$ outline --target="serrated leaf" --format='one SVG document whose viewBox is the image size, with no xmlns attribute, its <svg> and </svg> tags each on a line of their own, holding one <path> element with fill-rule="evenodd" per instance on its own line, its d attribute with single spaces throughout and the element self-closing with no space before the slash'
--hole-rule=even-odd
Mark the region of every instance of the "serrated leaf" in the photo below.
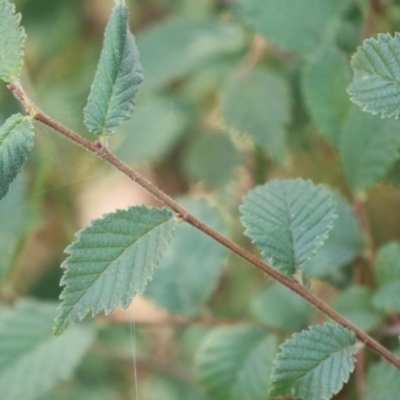
<svg viewBox="0 0 400 400">
<path fill-rule="evenodd" d="M 190 225 L 182 223 L 177 229 L 174 239 L 162 259 L 152 279 L 146 288 L 144 295 L 153 301 L 159 306 L 165 308 L 171 312 L 191 317 L 195 317 L 201 314 L 204 305 L 209 299 L 216 287 L 222 271 L 227 253 L 226 249 Z M 190 200 L 181 201 L 182 206 L 219 232 L 226 232 L 226 227 L 218 210 L 210 207 L 207 203 Z"/>
<path fill-rule="evenodd" d="M 42 303 L 35 301 L 25 301 L 19 303 L 13 308 L 0 315 L 0 391 L 2 399 L 13 400 L 32 400 L 37 399 L 57 385 L 61 381 L 69 378 L 82 357 L 88 349 L 94 338 L 94 331 L 87 326 L 74 328 L 61 337 L 55 338 L 52 334 L 52 327 L 57 311 L 57 306 L 53 303 Z"/>
<path fill-rule="evenodd" d="M 385 361 L 381 361 L 369 368 L 365 388 L 366 400 L 398 400 L 400 391 L 400 371 L 395 367 Z"/>
<path fill-rule="evenodd" d="M 273 336 L 267 335 L 264 330 L 252 327 L 237 327 L 233 328 L 220 328 L 213 331 L 207 336 L 199 349 L 197 356 L 197 372 L 198 378 L 210 396 L 217 400 L 240 400 L 245 398 L 249 400 L 264 400 L 267 394 L 272 363 L 277 349 L 277 339 Z"/>
<path fill-rule="evenodd" d="M 340 136 L 350 107 L 350 103 L 346 89 L 351 80 L 351 70 L 343 54 L 331 43 L 327 43 L 310 58 L 304 66 L 302 80 L 303 92 L 307 106 L 312 118 L 317 126 L 332 144 L 338 147 L 340 142 Z"/>
<path fill-rule="evenodd" d="M 147 90 L 153 90 L 163 86 L 175 79 L 183 77 L 200 66 L 205 62 L 215 57 L 240 51 L 245 44 L 243 31 L 240 26 L 228 23 L 223 23 L 210 19 L 186 18 L 181 17 L 168 20 L 148 29 L 138 37 L 138 46 L 141 56 L 142 65 L 147 77 L 143 87 Z"/>
<path fill-rule="evenodd" d="M 301 3 L 290 0 L 236 0 L 236 7 L 238 15 L 242 17 L 250 26 L 254 31 L 262 35 L 270 42 L 289 50 L 301 53 L 306 54 L 314 50 L 322 41 L 324 37 L 329 31 L 342 6 L 341 1 L 335 0 L 303 0 Z"/>
<path fill-rule="evenodd" d="M 175 230 L 177 222 L 172 212 L 166 209 L 139 207 L 132 207 L 127 210 L 120 210 L 93 221 L 91 226 L 77 233 L 78 241 L 67 247 L 66 252 L 70 255 L 61 266 L 66 270 L 60 283 L 65 287 L 60 297 L 63 301 L 60 307 L 60 312 L 55 324 L 55 334 L 60 334 L 71 324 L 82 319 L 91 312 L 93 316 L 104 310 L 106 314 L 111 313 L 119 303 L 124 308 L 128 307 L 136 293 L 143 291 L 162 255 Z"/>
<path fill-rule="evenodd" d="M 123 122 L 130 118 L 134 108 L 139 87 L 143 80 L 142 69 L 139 60 L 139 55 L 134 38 L 129 29 L 129 18 L 127 6 L 120 4 L 114 8 L 106 29 L 102 52 L 87 104 L 84 110 L 85 124 L 89 131 L 97 135 L 111 135 L 122 126 Z"/>
<path fill-rule="evenodd" d="M 222 98 L 221 111 L 228 127 L 240 133 L 250 135 L 251 139 L 257 144 L 268 151 L 276 160 L 283 161 L 286 155 L 286 127 L 290 121 L 291 115 L 291 110 L 289 90 L 287 84 L 284 79 L 273 73 L 260 69 L 255 69 L 250 73 L 243 77 L 233 76 L 224 91 Z"/>
<path fill-rule="evenodd" d="M 384 117 L 398 117 L 400 114 L 400 63 L 399 59 L 400 47 L 400 34 L 396 32 L 394 37 L 389 34 L 379 34 L 377 39 L 372 38 L 364 41 L 352 58 L 351 65 L 355 73 L 348 90 L 351 96 L 351 100 L 362 107 L 364 111 L 367 111 L 373 114 L 380 114 Z"/>
<path fill-rule="evenodd" d="M 358 106 L 353 106 L 345 125 L 341 138 L 340 149 L 344 171 L 351 187 L 354 193 L 359 193 L 364 191 L 385 176 L 391 165 L 395 162 L 398 157 L 398 150 L 400 146 L 400 122 L 392 119 L 385 119 L 365 113 Z"/>
<path fill-rule="evenodd" d="M 332 324 L 327 324 L 320 326 L 313 326 L 308 330 L 294 335 L 292 339 L 287 340 L 281 347 L 281 351 L 276 357 L 274 370 L 272 374 L 269 395 L 273 397 L 288 396 L 294 399 L 311 400 L 328 400 L 338 393 L 349 378 L 354 368 L 355 360 L 354 356 L 359 350 L 354 333 L 338 325 Z"/>
<path fill-rule="evenodd" d="M 25 117 L 20 114 L 15 114 L 6 120 L 2 127 L 0 129 L 0 199 L 2 199 L 7 193 L 12 182 L 16 177 L 20 171 L 23 165 L 29 156 L 34 144 L 33 140 L 34 136 L 33 126 L 30 117 Z"/>
<path fill-rule="evenodd" d="M 332 196 L 324 187 L 315 185 L 310 181 L 299 179 L 276 180 L 256 188 L 244 197 L 240 210 L 242 214 L 241 220 L 246 229 L 245 233 L 260 250 L 263 256 L 268 260 L 270 264 L 289 276 L 293 276 L 298 270 L 302 270 L 327 237 L 333 226 L 333 222 L 336 217 L 335 206 Z"/>
<path fill-rule="evenodd" d="M 302 329 L 309 325 L 311 315 L 313 310 L 311 305 L 305 300 L 295 293 L 277 282 L 273 282 L 253 298 L 251 304 L 251 310 L 253 314 L 257 319 L 271 327 L 281 330 L 290 332 Z"/>
<path fill-rule="evenodd" d="M 15 6 L 7 0 L 0 0 L 0 79 L 8 83 L 15 83 L 19 78 L 23 64 L 24 51 L 24 46 L 26 38 L 26 34 L 24 28 L 20 27 L 21 15 L 15 13 Z"/>
</svg>

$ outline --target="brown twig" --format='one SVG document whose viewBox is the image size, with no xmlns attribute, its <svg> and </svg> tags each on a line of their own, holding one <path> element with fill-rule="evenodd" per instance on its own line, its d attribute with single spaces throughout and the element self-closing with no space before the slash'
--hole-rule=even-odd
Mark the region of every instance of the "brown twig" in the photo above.
<svg viewBox="0 0 400 400">
<path fill-rule="evenodd" d="M 354 332 L 358 339 L 367 346 L 400 370 L 400 360 L 388 350 L 362 330 L 357 327 L 334 310 L 327 304 L 310 292 L 297 281 L 289 278 L 280 273 L 248 251 L 238 245 L 203 222 L 187 211 L 171 198 L 148 180 L 125 164 L 117 158 L 104 146 L 98 142 L 90 142 L 79 135 L 50 118 L 33 105 L 21 87 L 14 85 L 7 86 L 13 93 L 15 97 L 21 101 L 27 111 L 33 118 L 54 130 L 98 157 L 106 161 L 132 180 L 140 185 L 166 206 L 176 213 L 182 219 L 207 235 L 258 269 L 271 277 L 302 297 L 327 316 L 344 327 Z"/>
</svg>

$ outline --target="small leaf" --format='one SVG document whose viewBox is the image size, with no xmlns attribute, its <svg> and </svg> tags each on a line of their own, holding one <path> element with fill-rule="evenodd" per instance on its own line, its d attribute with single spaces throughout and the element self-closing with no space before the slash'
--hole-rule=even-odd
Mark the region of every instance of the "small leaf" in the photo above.
<svg viewBox="0 0 400 400">
<path fill-rule="evenodd" d="M 380 179 L 384 177 L 388 170 L 398 157 L 398 150 L 400 146 L 400 122 L 392 119 L 384 120 L 378 116 L 375 116 L 362 112 L 359 107 L 353 106 L 345 125 L 341 138 L 340 149 L 344 170 L 350 185 L 354 193 L 359 193 L 366 190 Z"/>
<path fill-rule="evenodd" d="M 302 270 L 327 237 L 333 226 L 333 222 L 336 217 L 334 201 L 330 193 L 322 187 L 314 185 L 311 181 L 305 181 L 300 179 L 292 180 L 276 180 L 252 190 L 244 199 L 240 210 L 243 216 L 241 221 L 247 229 L 245 233 L 261 251 L 263 256 L 274 266 L 289 276 L 293 276 L 297 270 Z"/>
<path fill-rule="evenodd" d="M 225 264 L 227 252 L 221 245 L 188 224 L 182 224 L 178 227 L 173 241 L 167 250 L 156 271 L 153 278 L 146 287 L 145 296 L 152 300 L 159 306 L 165 308 L 171 312 L 191 317 L 195 317 L 201 314 L 204 305 L 209 299 L 216 287 Z M 219 211 L 202 202 L 190 200 L 180 202 L 184 207 L 203 221 L 221 233 L 225 232 L 226 228 Z"/>
<path fill-rule="evenodd" d="M 129 18 L 127 6 L 120 4 L 114 8 L 105 32 L 103 48 L 98 66 L 84 113 L 86 127 L 93 133 L 97 135 L 111 135 L 122 126 L 123 122 L 130 118 L 135 105 L 137 93 L 143 80 L 142 70 L 139 61 L 139 55 L 134 38 L 129 29 Z"/>
<path fill-rule="evenodd" d="M 223 94 L 221 109 L 222 114 L 229 128 L 244 134 L 250 135 L 251 139 L 257 144 L 261 146 L 268 151 L 276 160 L 283 161 L 286 155 L 286 135 L 285 131 L 286 127 L 290 121 L 290 115 L 291 111 L 289 90 L 286 82 L 280 77 L 274 74 L 261 69 L 256 69 L 244 77 L 240 77 L 234 76 L 229 82 Z"/>
<path fill-rule="evenodd" d="M 322 326 L 313 326 L 308 330 L 294 335 L 292 339 L 287 340 L 281 347 L 281 351 L 277 356 L 274 369 L 271 378 L 271 383 L 269 395 L 273 397 L 286 396 L 296 399 L 309 400 L 328 400 L 338 393 L 347 381 L 354 368 L 355 360 L 354 356 L 360 349 L 356 342 L 356 338 L 354 333 L 338 325 L 326 324 Z"/>
<path fill-rule="evenodd" d="M 368 371 L 365 390 L 366 396 L 365 400 L 398 400 L 400 391 L 400 371 L 395 367 L 385 361 L 381 361 L 370 367 Z"/>
<path fill-rule="evenodd" d="M 32 400 L 42 398 L 42 395 L 53 388 L 61 381 L 69 378 L 84 354 L 94 340 L 94 330 L 88 327 L 75 327 L 61 337 L 55 338 L 52 334 L 52 326 L 58 309 L 55 304 L 42 303 L 34 301 L 25 301 L 19 303 L 13 308 L 6 311 L 0 315 L 0 391 L 2 399 L 13 400 Z"/>
<path fill-rule="evenodd" d="M 33 126 L 30 117 L 25 117 L 20 114 L 15 114 L 6 120 L 4 124 L 0 129 L 0 199 L 2 199 L 7 193 L 12 182 L 16 177 L 20 171 L 23 165 L 29 156 L 34 144 L 33 138 L 34 138 Z"/>
<path fill-rule="evenodd" d="M 24 53 L 23 53 L 26 36 L 25 30 L 21 26 L 20 28 L 21 15 L 15 13 L 15 6 L 7 0 L 0 0 L 0 79 L 8 83 L 15 83 L 19 78 L 23 64 Z"/>
<path fill-rule="evenodd" d="M 395 280 L 395 281 L 382 285 L 376 292 L 373 299 L 373 303 L 376 308 L 383 311 L 387 313 L 400 312 L 400 280 Z"/>
<path fill-rule="evenodd" d="M 380 248 L 378 252 L 376 263 L 376 273 L 379 285 L 384 285 L 388 283 L 395 281 L 400 281 L 400 243 L 396 242 L 391 242 Z"/>
<path fill-rule="evenodd" d="M 353 80 L 348 90 L 351 96 L 351 100 L 362 107 L 364 111 L 367 111 L 373 114 L 380 114 L 384 117 L 399 117 L 400 113 L 400 63 L 399 59 L 400 47 L 400 34 L 396 32 L 394 37 L 389 34 L 379 34 L 377 39 L 372 38 L 364 41 L 363 45 L 359 48 L 352 58 L 351 65 L 355 73 Z"/>
<path fill-rule="evenodd" d="M 213 331 L 206 337 L 197 354 L 197 372 L 198 378 L 210 396 L 217 400 L 264 400 L 267 394 L 272 363 L 277 349 L 277 342 L 275 337 L 267 334 L 262 329 L 251 327 L 237 327 L 233 328 L 220 328 Z"/>
<path fill-rule="evenodd" d="M 277 282 L 273 282 L 254 297 L 251 303 L 251 308 L 252 312 L 257 319 L 269 326 L 277 329 L 290 332 L 305 328 L 309 325 L 311 315 L 313 310 L 311 305 L 305 300 L 295 293 Z"/>
<path fill-rule="evenodd" d="M 90 311 L 93 316 L 104 310 L 106 314 L 111 313 L 117 305 L 121 304 L 123 308 L 127 308 L 137 292 L 143 291 L 155 268 L 158 264 L 167 244 L 172 238 L 177 222 L 170 210 L 163 209 L 140 207 L 133 207 L 126 210 L 119 210 L 92 222 L 92 225 L 77 234 L 78 240 L 68 247 L 65 251 L 70 255 L 61 266 L 66 270 L 60 284 L 66 285 L 60 297 L 63 301 L 60 307 L 60 313 L 56 321 L 55 334 L 60 334 L 71 324 L 78 320 L 82 320 Z"/>
</svg>

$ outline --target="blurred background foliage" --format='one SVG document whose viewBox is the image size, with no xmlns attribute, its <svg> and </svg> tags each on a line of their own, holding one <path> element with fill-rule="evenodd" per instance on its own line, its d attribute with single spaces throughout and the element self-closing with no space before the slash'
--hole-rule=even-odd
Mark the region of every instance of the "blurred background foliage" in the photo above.
<svg viewBox="0 0 400 400">
<path fill-rule="evenodd" d="M 355 277 L 350 266 L 363 248 L 363 239 L 349 201 L 352 191 L 345 177 L 345 168 L 354 169 L 358 143 L 349 134 L 344 145 L 340 132 L 354 129 L 347 118 L 352 108 L 345 90 L 351 78 L 349 58 L 363 39 L 376 33 L 400 30 L 400 2 L 396 0 L 356 0 L 326 1 L 308 0 L 288 11 L 287 1 L 175 0 L 127 0 L 131 13 L 131 28 L 137 39 L 145 80 L 134 115 L 109 144 L 119 157 L 138 170 L 217 229 L 247 247 L 239 221 L 238 204 L 248 189 L 275 177 L 303 177 L 335 187 L 340 218 L 326 245 L 308 267 L 308 275 L 319 279 L 313 289 L 329 302 L 340 292 L 348 297 L 335 299 L 337 309 L 345 312 L 348 300 L 355 306 L 349 313 L 368 331 L 381 323 L 383 316 L 370 308 L 365 290 L 346 292 Z M 182 228 L 145 293 L 127 312 L 120 311 L 94 322 L 99 333 L 76 370 L 63 375 L 64 381 L 42 399 L 132 399 L 136 390 L 132 342 L 132 320 L 136 321 L 137 376 L 141 400 L 224 398 L 212 393 L 209 398 L 194 379 L 194 355 L 206 333 L 215 326 L 256 322 L 281 339 L 321 318 L 306 304 L 269 280 L 188 227 Z M 0 206 L 0 273 L 2 298 L 32 297 L 43 301 L 58 300 L 63 249 L 74 240 L 74 233 L 105 212 L 135 204 L 156 204 L 148 195 L 93 157 L 41 126 L 37 126 L 36 146 L 25 172 Z M 14 0 L 28 35 L 22 83 L 36 103 L 49 115 L 88 138 L 82 115 L 101 48 L 103 32 L 114 2 L 102 0 Z M 370 190 L 368 208 L 377 245 L 400 238 L 400 190 L 400 162 L 392 168 L 382 183 Z M 0 122 L 20 107 L 3 86 L 0 90 Z M 340 153 L 349 160 L 342 168 L 337 149 L 343 146 L 353 151 Z M 336 398 L 353 399 L 352 388 Z M 353 125 L 361 124 L 355 115 Z M 397 131 L 400 123 L 392 121 Z"/>
</svg>

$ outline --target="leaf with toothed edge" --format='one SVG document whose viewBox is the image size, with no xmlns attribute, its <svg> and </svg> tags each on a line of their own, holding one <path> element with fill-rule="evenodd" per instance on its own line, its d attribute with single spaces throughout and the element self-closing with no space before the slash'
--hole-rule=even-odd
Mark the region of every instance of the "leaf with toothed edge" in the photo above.
<svg viewBox="0 0 400 400">
<path fill-rule="evenodd" d="M 293 276 L 297 271 L 301 271 L 325 240 L 333 226 L 333 222 L 336 218 L 335 205 L 331 194 L 324 187 L 315 185 L 310 181 L 305 181 L 301 179 L 276 180 L 256 188 L 244 197 L 240 210 L 242 214 L 241 220 L 246 229 L 245 233 L 260 250 L 263 256 L 275 267 L 289 276 Z"/>
<path fill-rule="evenodd" d="M 92 225 L 77 233 L 78 241 L 67 247 L 66 252 L 70 255 L 61 266 L 66 270 L 60 284 L 65 286 L 60 298 L 63 300 L 60 306 L 60 312 L 55 325 L 55 335 L 60 334 L 71 324 L 78 320 L 82 320 L 90 312 L 95 315 L 102 311 L 109 315 L 120 303 L 123 308 L 127 308 L 133 299 L 136 293 L 143 291 L 145 287 L 174 233 L 178 221 L 170 210 L 142 207 L 132 207 L 127 210 L 119 210 L 94 221 Z"/>
<path fill-rule="evenodd" d="M 271 384 L 269 394 L 272 398 L 289 396 L 294 399 L 311 400 L 328 400 L 338 393 L 348 380 L 351 373 L 354 369 L 355 361 L 354 355 L 361 349 L 361 345 L 357 343 L 355 334 L 339 325 L 335 324 L 327 324 L 320 326 L 313 326 L 309 330 L 296 334 L 290 339 L 284 342 L 275 360 L 275 366 L 271 378 Z"/>
<path fill-rule="evenodd" d="M 111 135 L 122 126 L 123 122 L 129 119 L 134 108 L 139 87 L 143 80 L 142 69 L 139 60 L 139 55 L 134 38 L 129 29 L 129 19 L 128 10 L 123 1 L 117 1 L 106 29 L 102 52 L 87 104 L 84 110 L 84 122 L 89 131 L 97 135 Z"/>
</svg>

